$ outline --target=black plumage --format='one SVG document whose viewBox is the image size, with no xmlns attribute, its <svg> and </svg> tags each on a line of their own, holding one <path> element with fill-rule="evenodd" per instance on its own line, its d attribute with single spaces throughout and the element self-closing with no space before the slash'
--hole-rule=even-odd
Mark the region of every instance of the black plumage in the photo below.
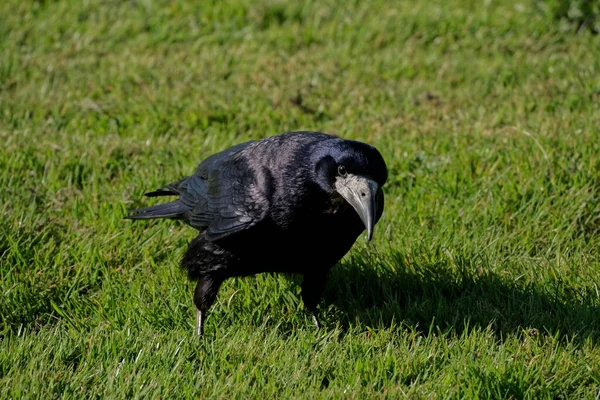
<svg viewBox="0 0 600 400">
<path fill-rule="evenodd" d="M 329 271 L 349 250 L 357 238 L 367 228 L 369 241 L 374 225 L 382 215 L 384 204 L 382 188 L 387 178 L 386 165 L 379 151 L 370 145 L 316 132 L 292 132 L 233 146 L 202 161 L 194 174 L 153 192 L 146 196 L 179 196 L 175 201 L 130 211 L 127 218 L 134 219 L 169 218 L 181 219 L 201 232 L 190 244 L 181 263 L 191 279 L 197 281 L 194 297 L 197 313 L 197 333 L 201 335 L 207 313 L 215 299 L 221 283 L 227 278 L 266 272 L 285 272 L 303 274 L 302 299 L 317 325 L 316 310 Z"/>
</svg>

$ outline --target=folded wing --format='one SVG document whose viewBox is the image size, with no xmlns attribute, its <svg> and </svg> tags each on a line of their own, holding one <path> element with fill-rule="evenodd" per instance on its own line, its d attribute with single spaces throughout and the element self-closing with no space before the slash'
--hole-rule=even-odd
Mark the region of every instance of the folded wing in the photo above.
<svg viewBox="0 0 600 400">
<path fill-rule="evenodd" d="M 262 187 L 268 178 L 264 176 L 264 171 L 252 168 L 239 153 L 253 142 L 247 142 L 235 146 L 207 158 L 199 165 L 194 175 L 169 184 L 162 188 L 145 195 L 149 197 L 166 196 L 179 196 L 178 200 L 149 207 L 131 210 L 126 217 L 130 219 L 142 219 L 165 218 L 181 219 L 200 231 L 206 231 L 206 237 L 210 240 L 216 240 L 250 228 L 265 217 L 268 206 L 268 199 Z"/>
</svg>

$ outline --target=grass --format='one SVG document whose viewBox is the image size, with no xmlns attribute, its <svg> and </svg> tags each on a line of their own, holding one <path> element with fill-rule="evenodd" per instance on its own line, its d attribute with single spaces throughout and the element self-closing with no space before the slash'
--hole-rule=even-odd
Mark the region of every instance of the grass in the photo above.
<svg viewBox="0 0 600 400">
<path fill-rule="evenodd" d="M 600 35 L 567 32 L 546 13 L 541 2 L 475 2 L 470 0 L 405 2 L 249 2 L 10 0 L 0 3 L 0 341 L 0 398 L 300 398 L 414 397 L 419 398 L 597 398 L 600 388 L 600 57 Z M 391 176 L 386 187 L 386 210 L 370 245 L 361 239 L 333 271 L 320 312 L 327 328 L 317 333 L 302 309 L 297 278 L 269 275 L 230 280 L 222 287 L 201 343 L 193 335 L 192 287 L 177 265 L 194 231 L 174 222 L 133 223 L 122 220 L 125 209 L 145 204 L 142 193 L 190 173 L 203 157 L 240 141 L 301 129 L 319 130 L 377 145 L 387 161 Z"/>
</svg>

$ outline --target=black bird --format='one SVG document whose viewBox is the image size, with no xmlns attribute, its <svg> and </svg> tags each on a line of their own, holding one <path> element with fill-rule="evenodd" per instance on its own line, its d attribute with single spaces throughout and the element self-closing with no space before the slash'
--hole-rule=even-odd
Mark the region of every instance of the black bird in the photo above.
<svg viewBox="0 0 600 400">
<path fill-rule="evenodd" d="M 370 145 L 316 132 L 290 132 L 256 141 L 245 142 L 215 154 L 202 161 L 194 174 L 150 193 L 145 196 L 179 196 L 175 201 L 130 211 L 126 218 L 135 219 L 169 218 L 182 220 L 199 231 L 199 235 L 190 243 L 181 264 L 191 279 L 197 281 L 194 297 L 197 315 L 196 333 L 202 336 L 205 319 L 222 282 L 228 278 L 266 272 L 280 272 L 303 274 L 302 298 L 316 325 L 320 327 L 316 312 L 328 272 L 348 251 L 365 228 L 370 241 L 375 225 L 382 215 L 384 206 L 383 186 L 387 178 L 386 164 L 378 150 Z"/>
</svg>

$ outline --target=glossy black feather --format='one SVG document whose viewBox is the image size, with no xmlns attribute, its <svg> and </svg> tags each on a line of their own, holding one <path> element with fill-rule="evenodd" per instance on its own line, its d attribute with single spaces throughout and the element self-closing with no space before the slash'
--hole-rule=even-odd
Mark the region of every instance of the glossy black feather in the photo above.
<svg viewBox="0 0 600 400">
<path fill-rule="evenodd" d="M 235 146 L 206 158 L 198 167 L 194 174 L 147 195 L 151 196 L 178 195 L 178 199 L 169 203 L 131 211 L 127 218 L 138 219 L 160 217 L 181 219 L 199 231 L 199 235 L 190 245 L 182 263 L 191 278 L 199 281 L 196 299 L 196 305 L 201 311 L 209 308 L 207 293 L 216 293 L 221 282 L 229 277 L 247 275 L 263 272 L 291 272 L 304 274 L 303 298 L 308 308 L 313 310 L 320 298 L 326 274 L 345 254 L 365 228 L 357 213 L 332 189 L 337 164 L 342 163 L 349 171 L 376 181 L 381 188 L 387 179 L 387 171 L 384 160 L 376 149 L 369 145 L 315 132 L 293 132 Z M 376 221 L 380 218 L 383 211 L 383 192 L 379 188 Z"/>
</svg>

